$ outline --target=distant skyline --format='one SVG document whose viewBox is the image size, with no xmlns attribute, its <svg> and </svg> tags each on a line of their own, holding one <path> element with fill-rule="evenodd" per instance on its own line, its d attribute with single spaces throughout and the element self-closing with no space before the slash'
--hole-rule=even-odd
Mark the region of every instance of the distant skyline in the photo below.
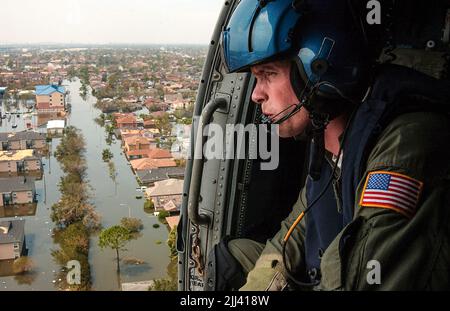
<svg viewBox="0 0 450 311">
<path fill-rule="evenodd" d="M 0 17 L 0 27 L 1 31 L 0 44 L 28 44 L 47 43 L 80 44 L 208 44 L 221 9 L 225 0 L 78 0 L 2 0 L 0 4 L 2 13 Z"/>
</svg>

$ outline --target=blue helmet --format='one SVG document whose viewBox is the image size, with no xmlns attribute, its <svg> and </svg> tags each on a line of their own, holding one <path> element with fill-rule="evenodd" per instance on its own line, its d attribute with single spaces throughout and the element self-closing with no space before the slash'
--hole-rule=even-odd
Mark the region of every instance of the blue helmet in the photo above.
<svg viewBox="0 0 450 311">
<path fill-rule="evenodd" d="M 279 59 L 294 59 L 298 66 L 300 75 L 305 84 L 311 87 L 321 82 L 320 91 L 325 94 L 333 95 L 337 93 L 352 95 L 360 86 L 362 81 L 366 81 L 369 66 L 366 42 L 358 18 L 348 0 L 241 0 L 237 6 L 223 32 L 222 42 L 224 59 L 229 72 L 247 71 L 253 65 Z"/>
</svg>

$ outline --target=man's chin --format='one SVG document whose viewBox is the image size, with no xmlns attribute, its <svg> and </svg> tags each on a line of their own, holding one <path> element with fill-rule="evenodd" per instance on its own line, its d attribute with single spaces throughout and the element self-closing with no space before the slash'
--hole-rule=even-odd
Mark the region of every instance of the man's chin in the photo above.
<svg viewBox="0 0 450 311">
<path fill-rule="evenodd" d="M 290 138 L 296 136 L 296 135 L 288 126 L 287 128 L 282 125 L 278 127 L 277 128 L 277 133 L 280 138 Z"/>
<path fill-rule="evenodd" d="M 278 131 L 278 136 L 281 138 L 290 138 L 296 136 L 288 132 L 282 131 Z"/>
</svg>

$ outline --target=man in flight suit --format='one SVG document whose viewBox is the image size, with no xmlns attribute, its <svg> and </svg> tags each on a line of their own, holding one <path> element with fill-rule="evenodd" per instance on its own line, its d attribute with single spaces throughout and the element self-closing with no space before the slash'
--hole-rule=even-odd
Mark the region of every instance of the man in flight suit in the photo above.
<svg viewBox="0 0 450 311">
<path fill-rule="evenodd" d="M 266 1 L 242 0 L 237 6 L 223 34 L 224 56 L 229 72 L 251 71 L 257 80 L 251 99 L 261 107 L 267 122 L 278 124 L 280 137 L 294 137 L 309 132 L 311 139 L 309 173 L 306 184 L 290 214 L 281 224 L 280 231 L 264 245 L 244 238 L 228 242 L 229 251 L 238 261 L 247 277 L 241 290 L 283 290 L 289 284 L 301 289 L 346 290 L 397 290 L 450 289 L 450 149 L 446 145 L 450 140 L 450 121 L 448 115 L 450 100 L 450 84 L 406 67 L 389 64 L 375 64 L 381 48 L 370 43 L 356 9 L 346 0 L 320 0 L 302 1 L 282 0 Z"/>
</svg>

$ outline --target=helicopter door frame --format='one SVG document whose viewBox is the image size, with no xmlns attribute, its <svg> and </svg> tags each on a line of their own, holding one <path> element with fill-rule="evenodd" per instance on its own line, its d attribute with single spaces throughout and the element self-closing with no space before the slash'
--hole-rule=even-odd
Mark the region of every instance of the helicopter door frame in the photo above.
<svg viewBox="0 0 450 311">
<path fill-rule="evenodd" d="M 242 116 L 246 114 L 246 105 L 249 101 L 249 82 L 254 81 L 249 73 L 226 73 L 220 46 L 221 33 L 238 1 L 234 0 L 225 2 L 216 25 L 205 63 L 194 110 L 194 125 L 191 132 L 191 143 L 190 158 L 187 163 L 186 169 L 180 222 L 178 228 L 177 249 L 179 254 L 178 259 L 178 290 L 196 291 L 211 290 L 215 288 L 215 275 L 210 272 L 215 271 L 215 259 L 209 256 L 213 248 L 230 230 L 231 220 L 234 216 L 235 194 L 238 186 L 235 180 L 239 163 L 233 159 L 198 159 L 194 156 L 202 153 L 204 146 L 205 138 L 203 129 L 209 124 L 213 124 L 222 128 L 224 133 L 227 124 L 236 124 L 242 122 Z"/>
</svg>

